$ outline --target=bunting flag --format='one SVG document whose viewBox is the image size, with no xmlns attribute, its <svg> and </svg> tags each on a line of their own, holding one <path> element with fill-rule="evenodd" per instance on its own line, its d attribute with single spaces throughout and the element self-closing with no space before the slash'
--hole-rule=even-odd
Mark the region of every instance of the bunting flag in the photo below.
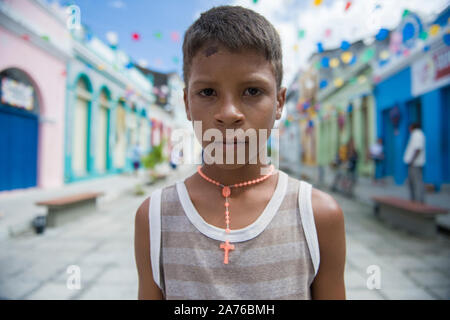
<svg viewBox="0 0 450 320">
<path fill-rule="evenodd" d="M 163 36 L 161 32 L 155 32 L 154 35 L 154 37 L 158 39 L 162 39 Z"/>
<path fill-rule="evenodd" d="M 170 36 L 172 41 L 174 42 L 178 42 L 180 39 L 180 34 L 178 32 L 174 31 L 172 32 L 171 32 Z"/>
<path fill-rule="evenodd" d="M 335 58 L 332 58 L 330 61 L 330 66 L 331 68 L 335 68 L 339 66 L 340 64 L 339 59 Z"/>
<path fill-rule="evenodd" d="M 346 51 L 341 54 L 341 60 L 346 64 L 350 63 L 350 61 L 351 61 L 353 57 L 353 53 L 349 51 Z"/>
<path fill-rule="evenodd" d="M 314 65 L 314 67 L 317 71 L 318 70 L 321 68 L 321 64 L 320 61 L 316 61 Z"/>
<path fill-rule="evenodd" d="M 313 2 L 314 6 L 320 6 L 322 4 L 322 0 L 314 0 Z"/>
<path fill-rule="evenodd" d="M 85 42 L 89 42 L 91 41 L 93 37 L 92 33 L 91 33 L 87 31 L 84 35 L 84 40 Z"/>
<path fill-rule="evenodd" d="M 344 84 L 344 81 L 340 78 L 336 78 L 336 80 L 335 78 L 333 82 L 335 86 L 335 87 L 339 88 L 340 87 Z"/>
<path fill-rule="evenodd" d="M 135 32 L 133 33 L 132 34 L 132 39 L 135 41 L 139 41 L 141 37 L 139 33 Z"/>
<path fill-rule="evenodd" d="M 357 78 L 358 83 L 362 84 L 362 83 L 366 82 L 367 78 L 365 77 L 367 76 L 361 75 Z"/>
<path fill-rule="evenodd" d="M 299 39 L 303 39 L 305 37 L 305 33 L 306 33 L 304 29 L 300 29 L 299 31 L 298 29 L 298 37 Z"/>
<path fill-rule="evenodd" d="M 350 44 L 349 42 L 344 40 L 344 41 L 341 42 L 341 44 L 340 48 L 345 51 L 349 49 L 350 48 Z"/>
<path fill-rule="evenodd" d="M 322 56 L 321 62 L 321 66 L 324 68 L 328 68 L 329 66 L 329 58 L 325 56 L 323 58 Z"/>
<path fill-rule="evenodd" d="M 324 51 L 323 46 L 321 42 L 318 42 L 317 45 L 318 53 L 322 53 Z"/>
<path fill-rule="evenodd" d="M 419 34 L 419 38 L 424 41 L 428 38 L 428 33 L 424 30 Z"/>
<path fill-rule="evenodd" d="M 444 43 L 448 46 L 450 46 L 450 31 L 448 32 L 445 34 L 444 33 L 443 39 Z"/>
<path fill-rule="evenodd" d="M 348 11 L 352 4 L 352 2 L 351 1 L 347 1 L 346 5 L 345 6 L 344 11 Z"/>
<path fill-rule="evenodd" d="M 367 62 L 371 60 L 375 55 L 375 49 L 371 47 L 369 47 L 363 52 L 362 59 L 360 59 L 364 62 Z"/>
<path fill-rule="evenodd" d="M 381 41 L 385 40 L 389 34 L 389 30 L 384 28 L 380 28 L 375 38 L 377 39 L 375 40 Z"/>
<path fill-rule="evenodd" d="M 389 59 L 390 55 L 389 51 L 387 50 L 383 50 L 382 52 L 381 50 L 379 57 L 381 60 L 385 60 Z"/>
<path fill-rule="evenodd" d="M 440 25 L 436 24 L 435 24 L 430 27 L 429 33 L 432 37 L 436 36 L 439 33 L 440 29 Z"/>
</svg>

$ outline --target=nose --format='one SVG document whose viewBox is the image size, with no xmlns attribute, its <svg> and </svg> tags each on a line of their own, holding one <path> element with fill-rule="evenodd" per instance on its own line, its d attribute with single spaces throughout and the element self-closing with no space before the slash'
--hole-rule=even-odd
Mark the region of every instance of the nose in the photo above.
<svg viewBox="0 0 450 320">
<path fill-rule="evenodd" d="M 216 112 L 214 116 L 217 127 L 230 128 L 234 128 L 239 127 L 243 124 L 244 116 L 240 109 L 238 108 L 236 103 L 231 98 L 227 98 L 222 101 Z"/>
</svg>

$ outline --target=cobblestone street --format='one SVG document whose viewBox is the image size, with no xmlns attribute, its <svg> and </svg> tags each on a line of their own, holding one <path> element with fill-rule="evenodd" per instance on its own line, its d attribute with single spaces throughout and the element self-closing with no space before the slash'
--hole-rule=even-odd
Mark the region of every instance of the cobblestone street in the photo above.
<svg viewBox="0 0 450 320">
<path fill-rule="evenodd" d="M 151 192 L 154 188 L 148 187 L 144 196 L 135 196 L 130 192 L 107 203 L 101 204 L 98 211 L 73 223 L 52 229 L 48 229 L 41 235 L 30 233 L 0 241 L 0 299 L 137 299 L 137 276 L 134 257 L 134 216 L 139 205 Z M 375 218 L 369 206 L 335 195 L 345 213 L 347 254 L 345 279 L 348 299 L 450 299 L 450 238 L 442 233 L 435 239 L 419 238 L 386 226 Z M 81 289 L 68 289 L 67 282 L 70 275 L 66 272 L 71 265 L 79 266 L 81 273 Z M 366 283 L 369 277 L 368 266 L 379 266 L 381 288 L 369 290 Z M 176 176 L 163 182 L 165 184 L 173 182 Z"/>
</svg>

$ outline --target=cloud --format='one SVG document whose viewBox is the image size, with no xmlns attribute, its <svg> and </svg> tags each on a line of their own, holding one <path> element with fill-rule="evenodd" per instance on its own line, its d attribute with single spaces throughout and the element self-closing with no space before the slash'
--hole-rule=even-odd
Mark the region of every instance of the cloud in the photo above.
<svg viewBox="0 0 450 320">
<path fill-rule="evenodd" d="M 120 0 L 114 0 L 116 1 L 111 1 L 109 2 L 109 6 L 114 8 L 119 9 L 123 8 L 127 5 L 122 1 Z"/>
<path fill-rule="evenodd" d="M 351 8 L 347 11 L 344 10 L 347 0 L 326 0 L 321 6 L 315 7 L 312 0 L 286 0 L 278 1 L 260 0 L 256 4 L 248 0 L 234 0 L 231 5 L 239 5 L 253 10 L 261 14 L 269 20 L 279 32 L 281 37 L 283 53 L 283 63 L 285 71 L 283 85 L 288 87 L 298 69 L 307 67 L 309 56 L 316 51 L 317 42 L 322 42 L 324 49 L 338 48 L 342 40 L 346 40 L 350 42 L 368 38 L 375 35 L 380 27 L 391 29 L 399 24 L 404 8 L 425 16 L 437 14 L 447 6 L 449 0 L 432 0 L 428 1 L 418 0 L 353 0 Z M 305 29 L 305 38 L 297 39 L 298 29 Z M 331 35 L 325 39 L 324 34 L 327 29 L 331 29 Z M 299 50 L 293 50 L 296 44 Z"/>
</svg>

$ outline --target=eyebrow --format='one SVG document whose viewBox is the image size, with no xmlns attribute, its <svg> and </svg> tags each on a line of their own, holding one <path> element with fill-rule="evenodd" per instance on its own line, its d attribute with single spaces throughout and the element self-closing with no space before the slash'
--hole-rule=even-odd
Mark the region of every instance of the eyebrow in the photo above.
<svg viewBox="0 0 450 320">
<path fill-rule="evenodd" d="M 252 76 L 238 83 L 243 85 L 247 84 L 260 83 L 268 85 L 270 84 L 270 80 L 265 77 L 257 76 Z M 211 80 L 205 78 L 201 78 L 192 82 L 192 86 L 197 85 L 217 85 L 218 83 L 217 81 Z"/>
</svg>

